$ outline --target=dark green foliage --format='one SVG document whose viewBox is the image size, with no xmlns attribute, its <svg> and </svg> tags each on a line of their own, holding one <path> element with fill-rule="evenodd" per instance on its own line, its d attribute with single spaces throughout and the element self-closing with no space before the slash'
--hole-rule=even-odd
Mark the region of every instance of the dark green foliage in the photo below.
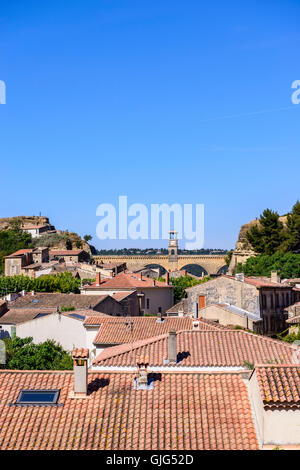
<svg viewBox="0 0 300 470">
<path fill-rule="evenodd" d="M 226 255 L 225 258 L 225 262 L 228 267 L 230 264 L 233 253 L 233 250 L 229 250 Z"/>
<path fill-rule="evenodd" d="M 20 229 L 20 223 L 17 221 L 13 221 L 11 224 L 12 228 L 9 230 L 0 231 L 0 275 L 4 270 L 4 257 L 9 255 L 20 249 L 28 248 L 32 248 L 32 242 L 31 235 L 25 232 Z"/>
<path fill-rule="evenodd" d="M 287 227 L 284 241 L 282 245 L 282 250 L 286 252 L 300 253 L 300 202 L 297 201 L 293 208 L 291 213 L 287 215 Z"/>
<path fill-rule="evenodd" d="M 83 239 L 87 242 L 89 242 L 92 238 L 92 236 L 87 234 L 88 235 L 84 235 Z"/>
<path fill-rule="evenodd" d="M 32 337 L 22 338 L 17 337 L 13 339 L 5 339 L 6 353 L 6 364 L 1 366 L 1 368 L 21 370 L 71 370 L 73 367 L 71 355 L 67 352 L 58 344 L 51 340 L 48 340 L 42 343 L 36 344 L 32 343 Z"/>
<path fill-rule="evenodd" d="M 174 302 L 175 304 L 179 302 L 182 298 L 186 298 L 187 297 L 187 293 L 185 291 L 186 288 L 206 282 L 211 279 L 209 278 L 211 277 L 206 277 L 202 279 L 196 279 L 190 276 L 182 276 L 180 277 L 171 279 L 174 289 Z M 160 282 L 166 280 L 162 277 L 163 278 L 159 278 Z"/>
<path fill-rule="evenodd" d="M 267 209 L 264 211 L 259 220 L 260 225 L 255 225 L 246 233 L 247 239 L 257 253 L 268 255 L 273 255 L 275 252 L 280 251 L 284 253 L 300 253 L 300 203 L 298 200 L 293 207 L 291 212 L 287 216 L 286 228 L 280 221 L 278 213 Z"/>
<path fill-rule="evenodd" d="M 66 306 L 62 305 L 60 309 L 61 312 L 65 312 L 74 311 L 75 309 L 75 307 L 71 305 Z"/>
<path fill-rule="evenodd" d="M 284 253 L 279 251 L 274 254 L 270 256 L 261 254 L 255 257 L 250 257 L 244 265 L 238 264 L 236 271 L 239 272 L 244 272 L 246 276 L 270 276 L 270 271 L 278 271 L 278 273 L 282 279 L 285 278 L 300 277 L 300 254 Z"/>
<path fill-rule="evenodd" d="M 0 295 L 8 293 L 19 292 L 23 290 L 29 291 L 33 290 L 37 292 L 47 292 L 76 293 L 80 293 L 79 287 L 81 283 L 80 279 L 73 278 L 71 272 L 66 272 L 62 273 L 59 273 L 55 275 L 45 275 L 35 279 L 30 278 L 29 276 L 19 275 L 8 277 L 4 276 L 0 277 Z"/>
<path fill-rule="evenodd" d="M 274 254 L 279 248 L 283 242 L 284 238 L 283 225 L 279 220 L 279 214 L 269 209 L 265 209 L 259 220 L 261 226 L 260 227 L 256 225 L 252 226 L 246 235 L 249 242 L 257 253 L 261 253 L 265 254 L 270 255 Z"/>
</svg>

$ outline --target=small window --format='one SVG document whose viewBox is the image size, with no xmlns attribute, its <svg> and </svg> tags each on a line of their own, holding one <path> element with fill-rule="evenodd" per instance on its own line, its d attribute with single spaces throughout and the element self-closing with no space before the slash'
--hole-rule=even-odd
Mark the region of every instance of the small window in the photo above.
<svg viewBox="0 0 300 470">
<path fill-rule="evenodd" d="M 52 404 L 56 404 L 59 396 L 60 390 L 22 390 L 19 395 L 17 400 L 17 404 L 42 404 L 47 405 Z"/>
<path fill-rule="evenodd" d="M 146 309 L 149 309 L 150 307 L 150 300 L 148 297 L 146 300 Z"/>
</svg>

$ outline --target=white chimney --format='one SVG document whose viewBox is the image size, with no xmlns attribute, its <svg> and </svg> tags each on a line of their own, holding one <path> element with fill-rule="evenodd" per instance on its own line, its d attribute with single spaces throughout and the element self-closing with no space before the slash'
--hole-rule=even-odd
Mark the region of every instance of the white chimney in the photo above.
<svg viewBox="0 0 300 470">
<path fill-rule="evenodd" d="M 84 348 L 74 348 L 72 356 L 74 363 L 74 390 L 71 396 L 73 398 L 87 398 L 88 380 L 88 366 L 89 350 Z"/>
<path fill-rule="evenodd" d="M 168 340 L 168 362 L 171 363 L 176 363 L 177 361 L 177 337 L 176 332 L 173 328 L 169 333 Z"/>
<path fill-rule="evenodd" d="M 236 273 L 235 276 L 235 278 L 237 281 L 244 282 L 244 273 Z"/>
</svg>

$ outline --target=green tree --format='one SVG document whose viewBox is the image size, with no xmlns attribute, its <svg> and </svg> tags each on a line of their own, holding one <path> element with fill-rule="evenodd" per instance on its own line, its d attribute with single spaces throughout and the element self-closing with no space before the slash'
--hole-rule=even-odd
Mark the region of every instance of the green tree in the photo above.
<svg viewBox="0 0 300 470">
<path fill-rule="evenodd" d="M 192 286 L 200 284 L 209 280 L 210 280 L 210 277 L 206 277 L 202 279 L 197 279 L 191 276 L 181 276 L 177 278 L 172 278 L 172 284 L 174 288 L 174 303 L 178 303 L 182 298 L 186 298 L 187 296 L 185 289 Z M 164 277 L 160 278 L 159 279 L 159 280 L 164 281 Z"/>
<path fill-rule="evenodd" d="M 229 250 L 226 255 L 224 259 L 225 259 L 225 262 L 227 266 L 229 266 L 232 258 L 233 252 L 233 250 Z"/>
<path fill-rule="evenodd" d="M 260 217 L 259 221 L 260 225 L 256 225 L 252 226 L 250 230 L 246 234 L 247 238 L 249 242 L 257 253 L 262 253 L 267 255 L 271 255 L 275 253 L 279 248 L 283 242 L 284 238 L 283 225 L 279 220 L 279 214 L 269 209 L 265 209 Z"/>
<path fill-rule="evenodd" d="M 0 367 L 8 369 L 27 370 L 69 370 L 73 368 L 71 355 L 58 344 L 52 340 L 48 340 L 42 343 L 35 344 L 32 337 L 22 338 L 15 337 L 14 339 L 5 339 L 6 351 L 6 364 Z"/>
<path fill-rule="evenodd" d="M 59 273 L 55 275 L 46 275 L 33 279 L 28 276 L 21 275 L 17 275 L 9 277 L 1 276 L 0 279 L 0 296 L 8 293 L 19 292 L 23 290 L 29 291 L 33 290 L 37 292 L 49 292 L 76 293 L 80 293 L 79 289 L 81 284 L 80 279 L 74 278 L 71 273 L 67 271 L 68 272 Z"/>
<path fill-rule="evenodd" d="M 282 245 L 282 250 L 286 252 L 300 253 L 300 203 L 298 200 L 293 207 L 291 213 L 287 217 L 287 224 L 284 243 L 283 241 Z"/>
<path fill-rule="evenodd" d="M 88 235 L 84 235 L 83 239 L 87 242 L 90 242 L 88 241 L 92 240 L 92 236 L 87 234 Z"/>
<path fill-rule="evenodd" d="M 274 270 L 278 271 L 281 278 L 285 278 L 300 277 L 300 254 L 284 253 L 279 251 L 270 256 L 261 254 L 255 257 L 249 257 L 244 265 L 238 264 L 236 272 L 244 272 L 246 276 L 270 276 L 270 272 Z"/>
</svg>

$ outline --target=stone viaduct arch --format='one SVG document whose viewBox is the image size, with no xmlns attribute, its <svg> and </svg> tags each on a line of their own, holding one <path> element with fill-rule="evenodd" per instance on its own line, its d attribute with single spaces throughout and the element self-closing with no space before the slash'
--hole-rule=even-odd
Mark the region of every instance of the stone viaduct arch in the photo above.
<svg viewBox="0 0 300 470">
<path fill-rule="evenodd" d="M 195 264 L 203 267 L 208 274 L 217 274 L 226 264 L 224 255 L 178 255 L 177 262 L 174 263 L 174 259 L 170 265 L 168 255 L 147 256 L 145 255 L 121 256 L 115 255 L 110 256 L 108 255 L 98 255 L 94 257 L 95 262 L 102 262 L 106 263 L 110 262 L 115 263 L 126 263 L 128 270 L 133 271 L 149 265 L 158 264 L 168 271 L 181 270 L 185 265 Z"/>
</svg>

